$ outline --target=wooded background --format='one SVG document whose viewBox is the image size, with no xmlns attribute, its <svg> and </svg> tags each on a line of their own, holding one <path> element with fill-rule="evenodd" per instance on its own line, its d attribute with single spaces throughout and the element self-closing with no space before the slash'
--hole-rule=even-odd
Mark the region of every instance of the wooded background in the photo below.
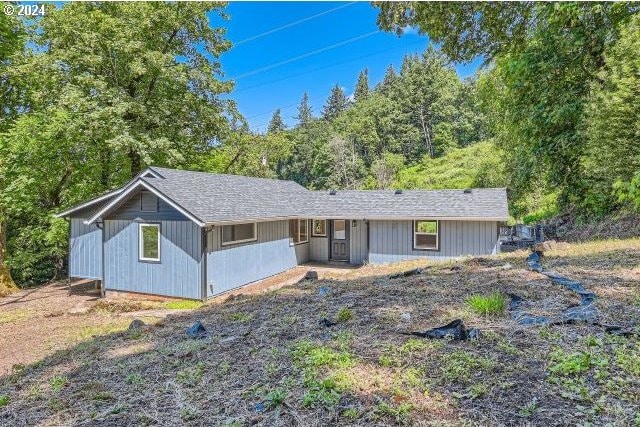
<svg viewBox="0 0 640 427">
<path fill-rule="evenodd" d="M 356 77 L 357 88 L 352 100 L 336 84 L 321 111 L 312 111 L 303 87 L 296 125 L 288 129 L 277 110 L 265 134 L 253 133 L 229 96 L 235 84 L 221 76 L 220 54 L 233 48 L 222 27 L 212 27 L 207 14 L 212 11 L 224 17 L 225 3 L 67 3 L 39 18 L 26 20 L 0 14 L 0 95 L 0 288 L 10 286 L 11 278 L 22 286 L 41 283 L 64 274 L 68 224 L 53 215 L 76 203 L 120 186 L 146 166 L 153 165 L 294 180 L 311 189 L 508 187 L 513 218 L 535 221 L 567 212 L 585 219 L 602 217 L 618 210 L 640 210 L 640 5 L 632 3 L 378 3 L 380 28 L 400 33 L 408 25 L 415 26 L 441 48 L 427 47 L 421 55 L 405 57 L 400 70 L 388 69 L 383 81 L 372 85 L 365 69 Z M 473 78 L 461 81 L 451 64 L 485 57 L 485 66 Z"/>
</svg>

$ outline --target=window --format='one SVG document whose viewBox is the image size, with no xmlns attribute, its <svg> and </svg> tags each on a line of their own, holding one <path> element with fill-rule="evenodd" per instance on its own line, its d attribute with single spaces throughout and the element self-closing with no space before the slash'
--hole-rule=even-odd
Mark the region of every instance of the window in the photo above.
<svg viewBox="0 0 640 427">
<path fill-rule="evenodd" d="M 312 222 L 312 236 L 321 237 L 325 237 L 327 236 L 326 231 L 326 220 L 315 220 L 315 218 Z"/>
<path fill-rule="evenodd" d="M 293 244 L 307 243 L 309 239 L 308 232 L 308 219 L 295 219 L 289 221 L 289 230 L 291 242 Z"/>
<path fill-rule="evenodd" d="M 346 220 L 334 220 L 333 223 L 333 239 L 336 240 L 342 240 L 346 239 Z"/>
<path fill-rule="evenodd" d="M 140 191 L 140 210 L 144 212 L 158 212 L 158 199 L 155 194 L 148 191 Z"/>
<path fill-rule="evenodd" d="M 144 261 L 160 261 L 160 224 L 139 224 L 139 260 Z"/>
<path fill-rule="evenodd" d="M 257 223 L 245 223 L 241 224 L 222 225 L 222 245 L 227 245 L 258 240 L 257 239 Z"/>
<path fill-rule="evenodd" d="M 419 221 L 414 221 L 414 249 L 425 250 L 438 250 L 439 241 L 438 234 L 439 223 L 436 221 L 417 220 Z"/>
</svg>

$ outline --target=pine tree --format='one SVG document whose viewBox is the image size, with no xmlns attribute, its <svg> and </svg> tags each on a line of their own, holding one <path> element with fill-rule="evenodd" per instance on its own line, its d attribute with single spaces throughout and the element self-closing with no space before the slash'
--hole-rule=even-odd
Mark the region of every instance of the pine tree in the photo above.
<svg viewBox="0 0 640 427">
<path fill-rule="evenodd" d="M 267 132 L 272 134 L 281 132 L 285 130 L 286 126 L 281 116 L 280 109 L 277 109 L 274 113 L 269 123 Z"/>
<path fill-rule="evenodd" d="M 368 69 L 365 69 L 360 72 L 356 85 L 355 89 L 354 96 L 356 102 L 363 100 L 367 98 L 369 94 L 369 88 Z"/>
<path fill-rule="evenodd" d="M 398 77 L 391 63 L 387 68 L 383 81 L 379 84 L 378 89 L 380 92 L 384 93 L 390 89 L 396 81 L 397 81 Z"/>
<path fill-rule="evenodd" d="M 332 88 L 331 93 L 324 106 L 322 115 L 323 119 L 328 120 L 332 120 L 336 118 L 339 114 L 347 109 L 349 102 L 342 88 L 337 84 Z"/>
<path fill-rule="evenodd" d="M 313 112 L 310 103 L 308 94 L 305 92 L 302 99 L 300 104 L 298 107 L 298 113 L 296 117 L 300 126 L 309 124 L 313 119 Z"/>
</svg>

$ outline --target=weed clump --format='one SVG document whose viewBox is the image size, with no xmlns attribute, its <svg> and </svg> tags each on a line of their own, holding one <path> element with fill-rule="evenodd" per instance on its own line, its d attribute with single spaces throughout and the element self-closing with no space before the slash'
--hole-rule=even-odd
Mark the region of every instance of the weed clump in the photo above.
<svg viewBox="0 0 640 427">
<path fill-rule="evenodd" d="M 467 298 L 466 301 L 467 306 L 477 313 L 486 316 L 496 316 L 500 315 L 504 312 L 506 305 L 506 298 L 501 294 L 496 292 L 489 295 L 473 295 Z"/>
</svg>

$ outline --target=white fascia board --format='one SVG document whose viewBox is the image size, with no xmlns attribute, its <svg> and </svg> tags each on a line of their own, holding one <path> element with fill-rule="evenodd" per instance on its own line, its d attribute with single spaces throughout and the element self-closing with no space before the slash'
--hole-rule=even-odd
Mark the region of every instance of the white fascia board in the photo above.
<svg viewBox="0 0 640 427">
<path fill-rule="evenodd" d="M 56 214 L 55 217 L 62 218 L 67 216 L 76 211 L 84 209 L 93 205 L 99 202 L 107 199 L 123 191 L 121 187 L 120 189 L 115 190 L 98 197 L 90 200 L 81 204 L 75 206 L 63 212 Z"/>
<path fill-rule="evenodd" d="M 93 223 L 118 204 L 134 191 L 140 187 L 142 187 L 151 192 L 171 206 L 199 226 L 204 228 L 205 224 L 202 221 L 186 210 L 169 198 L 144 181 L 139 179 L 140 180 L 135 181 L 118 196 L 91 218 L 83 222 L 88 225 Z"/>
</svg>

